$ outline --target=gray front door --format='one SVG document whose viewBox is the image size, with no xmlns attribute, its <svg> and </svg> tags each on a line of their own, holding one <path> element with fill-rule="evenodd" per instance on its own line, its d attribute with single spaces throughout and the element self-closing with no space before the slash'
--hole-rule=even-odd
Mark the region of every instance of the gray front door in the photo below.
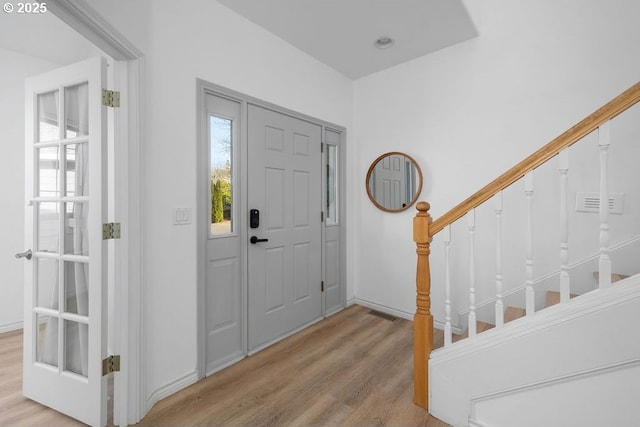
<svg viewBox="0 0 640 427">
<path fill-rule="evenodd" d="M 259 210 L 259 223 L 248 229 L 248 238 L 254 236 L 262 241 L 248 244 L 248 308 L 249 322 L 248 339 L 250 351 L 268 345 L 291 332 L 322 317 L 321 282 L 321 126 L 254 105 L 248 105 L 248 208 Z"/>
</svg>

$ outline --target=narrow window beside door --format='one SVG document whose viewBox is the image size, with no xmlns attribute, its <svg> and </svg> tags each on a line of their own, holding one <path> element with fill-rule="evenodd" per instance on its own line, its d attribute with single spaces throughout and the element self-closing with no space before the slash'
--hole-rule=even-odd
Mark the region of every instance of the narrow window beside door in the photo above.
<svg viewBox="0 0 640 427">
<path fill-rule="evenodd" d="M 332 144 L 327 144 L 327 153 L 326 166 L 327 170 L 326 177 L 327 182 L 326 191 L 327 224 L 337 224 L 338 220 L 337 215 L 337 186 L 338 182 L 337 169 L 338 165 L 337 152 L 337 146 Z"/>
<path fill-rule="evenodd" d="M 233 178 L 232 161 L 233 149 L 232 133 L 233 120 L 211 115 L 209 122 L 210 148 L 210 188 L 211 224 L 210 231 L 211 235 L 228 234 L 234 232 L 233 215 L 233 193 L 232 188 Z"/>
</svg>

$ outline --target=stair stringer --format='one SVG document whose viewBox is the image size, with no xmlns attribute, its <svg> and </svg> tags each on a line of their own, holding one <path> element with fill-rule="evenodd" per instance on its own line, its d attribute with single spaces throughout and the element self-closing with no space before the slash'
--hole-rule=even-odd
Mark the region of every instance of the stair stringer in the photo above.
<svg viewBox="0 0 640 427">
<path fill-rule="evenodd" d="M 468 426 L 472 400 L 529 385 L 544 382 L 630 361 L 640 357 L 640 341 L 637 337 L 640 323 L 640 274 L 619 282 L 615 287 L 591 292 L 573 299 L 565 304 L 556 305 L 533 315 L 488 331 L 475 337 L 432 352 L 429 365 L 430 414 L 454 426 Z"/>
<path fill-rule="evenodd" d="M 624 426 L 640 426 L 640 412 L 628 409 L 637 405 L 637 397 L 640 393 L 640 357 L 636 359 L 551 380 L 525 386 L 486 396 L 472 400 L 469 425 L 500 427 L 510 427 L 516 419 L 519 427 L 563 427 L 571 425 L 578 425 L 582 427 L 597 427 L 609 425 Z"/>
</svg>

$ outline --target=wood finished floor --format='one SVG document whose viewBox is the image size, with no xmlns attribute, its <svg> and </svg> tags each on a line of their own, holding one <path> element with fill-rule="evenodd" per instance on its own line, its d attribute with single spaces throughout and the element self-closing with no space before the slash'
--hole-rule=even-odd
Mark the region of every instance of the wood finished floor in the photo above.
<svg viewBox="0 0 640 427">
<path fill-rule="evenodd" d="M 360 306 L 351 306 L 343 311 L 157 403 L 138 426 L 420 426 L 439 427 L 447 425 L 413 404 L 412 353 L 412 323 L 402 319 L 392 321 L 370 314 L 371 310 Z M 21 347 L 11 363 L 20 365 L 11 370 L 11 392 L 5 384 L 4 354 L 14 355 L 16 350 L 6 350 L 4 337 L 0 334 L 0 426 L 66 426 L 79 425 L 76 421 L 22 398 L 20 392 L 21 362 Z M 435 346 L 442 346 L 442 332 L 436 330 Z"/>
<path fill-rule="evenodd" d="M 22 427 L 65 426 L 84 426 L 80 422 L 23 397 L 22 392 L 22 330 L 0 335 L 0 426 Z"/>
</svg>

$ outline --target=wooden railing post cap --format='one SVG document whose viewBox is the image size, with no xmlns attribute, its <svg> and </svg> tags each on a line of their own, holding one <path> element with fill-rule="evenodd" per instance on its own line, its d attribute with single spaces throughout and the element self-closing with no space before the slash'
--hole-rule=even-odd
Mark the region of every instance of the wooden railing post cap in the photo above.
<svg viewBox="0 0 640 427">
<path fill-rule="evenodd" d="M 427 244 L 431 241 L 431 237 L 429 234 L 429 229 L 432 219 L 428 212 L 430 208 L 429 203 L 425 202 L 419 202 L 416 207 L 418 211 L 416 215 L 413 220 L 413 230 L 414 242 L 421 244 Z"/>
<path fill-rule="evenodd" d="M 428 212 L 430 208 L 430 204 L 428 202 L 422 201 L 417 203 L 416 208 L 420 213 L 424 213 Z"/>
</svg>

